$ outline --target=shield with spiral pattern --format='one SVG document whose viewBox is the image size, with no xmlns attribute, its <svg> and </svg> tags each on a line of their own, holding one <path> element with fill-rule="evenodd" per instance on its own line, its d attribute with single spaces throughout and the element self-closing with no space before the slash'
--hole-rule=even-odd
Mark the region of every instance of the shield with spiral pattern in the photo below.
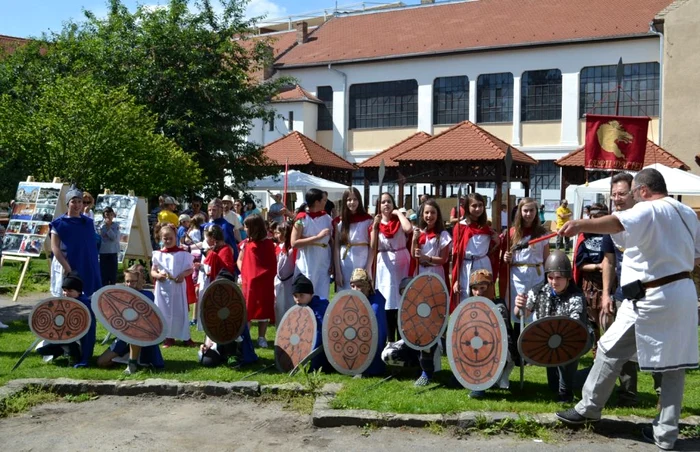
<svg viewBox="0 0 700 452">
<path fill-rule="evenodd" d="M 33 308 L 29 317 L 29 328 L 39 338 L 55 344 L 64 344 L 73 342 L 83 337 L 89 330 L 92 320 L 89 309 L 81 302 L 73 298 L 63 297 L 53 297 L 39 301 Z"/>
<path fill-rule="evenodd" d="M 200 317 L 204 331 L 211 340 L 219 344 L 226 344 L 232 342 L 241 335 L 247 320 L 246 306 L 244 297 L 238 285 L 227 279 L 217 279 L 207 287 L 201 298 L 200 305 Z"/>
<path fill-rule="evenodd" d="M 278 369 L 282 372 L 289 372 L 292 370 L 314 350 L 317 334 L 317 323 L 312 309 L 306 306 L 295 305 L 286 312 L 279 324 L 275 339 L 275 361 Z"/>
<path fill-rule="evenodd" d="M 507 332 L 504 320 L 493 303 L 485 297 L 470 297 L 459 304 L 451 316 L 448 328 L 447 339 L 447 354 L 450 366 L 457 380 L 465 387 L 472 390 L 484 390 L 489 388 L 498 381 L 505 366 L 508 352 L 507 337 Z"/>
<path fill-rule="evenodd" d="M 118 286 L 111 285 L 102 288 L 92 295 L 92 305 L 95 316 L 111 334 L 130 344 L 141 346 L 149 346 L 158 344 L 164 340 L 167 335 L 167 330 L 165 320 L 159 308 L 148 298 L 138 291 L 126 286 Z"/>
<path fill-rule="evenodd" d="M 376 353 L 378 346 L 378 325 L 376 317 L 368 300 L 361 292 L 353 290 L 344 290 L 335 295 L 325 313 L 322 332 L 324 350 L 330 363 L 338 372 L 348 375 L 357 375 L 365 371 L 370 365 Z"/>
<path fill-rule="evenodd" d="M 449 295 L 444 281 L 441 276 L 434 274 L 422 274 L 412 279 L 406 288 L 402 297 L 399 309 L 398 327 L 401 336 L 409 347 L 419 350 L 427 350 L 439 341 L 447 326 Z"/>
</svg>

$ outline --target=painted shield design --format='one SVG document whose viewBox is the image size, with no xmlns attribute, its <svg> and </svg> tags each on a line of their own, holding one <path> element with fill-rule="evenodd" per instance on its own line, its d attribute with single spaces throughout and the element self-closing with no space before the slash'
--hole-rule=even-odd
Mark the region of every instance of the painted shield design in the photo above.
<svg viewBox="0 0 700 452">
<path fill-rule="evenodd" d="M 111 285 L 100 289 L 92 295 L 92 305 L 96 317 L 111 334 L 128 343 L 140 346 L 149 346 L 158 344 L 164 340 L 167 334 L 164 317 L 159 308 L 149 299 L 138 291 L 128 287 Z"/>
<path fill-rule="evenodd" d="M 218 279 L 209 285 L 201 297 L 200 308 L 200 317 L 204 331 L 211 340 L 219 344 L 226 344 L 232 342 L 241 335 L 247 320 L 247 314 L 244 296 L 236 283 L 226 279 Z"/>
<path fill-rule="evenodd" d="M 577 360 L 591 348 L 592 340 L 587 327 L 583 322 L 566 316 L 553 316 L 540 319 L 526 326 L 518 340 L 518 350 L 527 362 L 539 366 L 551 367 L 565 365 Z"/>
<path fill-rule="evenodd" d="M 315 317 L 312 309 L 306 306 L 299 306 L 297 305 L 290 308 L 285 314 L 279 324 L 275 340 L 275 360 L 278 370 L 285 373 L 289 372 L 293 369 L 307 356 L 313 351 L 317 335 L 317 326 Z"/>
<path fill-rule="evenodd" d="M 356 375 L 361 373 L 369 367 L 376 353 L 378 346 L 378 327 L 376 317 L 368 300 L 361 292 L 352 290 L 344 290 L 335 295 L 324 316 L 322 335 L 325 354 L 333 367 L 340 373 L 348 375 Z"/>
<path fill-rule="evenodd" d="M 497 382 L 506 363 L 508 351 L 506 326 L 502 317 L 493 303 L 485 297 L 470 297 L 458 305 L 450 319 L 447 336 L 447 356 L 454 375 L 461 384 L 468 389 L 475 390 L 484 390 L 489 388 Z"/>
<path fill-rule="evenodd" d="M 400 335 L 408 346 L 417 350 L 424 350 L 429 348 L 439 341 L 447 326 L 449 295 L 444 280 L 439 275 L 431 274 L 423 274 L 414 278 L 406 288 L 401 300 L 398 323 Z"/>
<path fill-rule="evenodd" d="M 38 302 L 31 311 L 29 318 L 29 325 L 32 332 L 41 339 L 58 344 L 71 343 L 83 337 L 89 330 L 92 320 L 89 309 L 81 302 L 73 298 L 61 297 L 52 297 Z"/>
</svg>

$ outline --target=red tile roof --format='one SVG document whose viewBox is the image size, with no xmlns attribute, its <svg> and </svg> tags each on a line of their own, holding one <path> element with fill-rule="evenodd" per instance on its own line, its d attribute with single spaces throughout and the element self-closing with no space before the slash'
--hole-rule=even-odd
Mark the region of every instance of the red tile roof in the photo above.
<svg viewBox="0 0 700 452">
<path fill-rule="evenodd" d="M 392 159 L 403 153 L 428 140 L 431 136 L 430 134 L 423 132 L 418 132 L 397 143 L 357 165 L 361 168 L 378 168 L 380 165 L 383 158 L 385 162 L 385 167 L 396 167 L 400 164 Z"/>
<path fill-rule="evenodd" d="M 426 5 L 369 13 L 334 17 L 322 25 L 313 33 L 313 40 L 293 48 L 279 59 L 277 65 L 286 67 L 324 65 L 334 62 L 379 59 L 480 50 L 487 48 L 502 48 L 637 36 L 650 36 L 649 24 L 659 12 L 668 6 L 673 0 L 479 0 L 453 3 Z"/>
<path fill-rule="evenodd" d="M 668 167 L 681 169 L 687 171 L 691 168 L 681 160 L 656 144 L 652 140 L 647 140 L 644 166 L 660 163 Z M 584 167 L 585 157 L 584 146 L 555 161 L 555 164 L 562 167 Z"/>
<path fill-rule="evenodd" d="M 316 103 L 323 103 L 317 97 L 311 94 L 307 91 L 298 85 L 281 92 L 272 98 L 272 102 L 287 102 L 306 101 Z"/>
<path fill-rule="evenodd" d="M 21 38 L 8 36 L 4 35 L 0 35 L 0 56 L 4 53 L 10 54 L 13 53 L 16 48 L 30 41 L 27 39 Z"/>
<path fill-rule="evenodd" d="M 394 160 L 399 162 L 408 161 L 491 161 L 504 159 L 509 145 L 480 127 L 468 121 L 464 121 L 435 136 L 395 157 Z M 513 161 L 525 164 L 534 165 L 539 162 L 511 145 Z"/>
<path fill-rule="evenodd" d="M 296 166 L 313 164 L 313 165 L 330 167 L 351 170 L 355 169 L 354 165 L 344 159 L 306 136 L 297 131 L 291 133 L 265 146 L 263 150 L 266 157 L 272 161 L 274 165 L 285 165 L 287 159 L 290 166 Z"/>
</svg>

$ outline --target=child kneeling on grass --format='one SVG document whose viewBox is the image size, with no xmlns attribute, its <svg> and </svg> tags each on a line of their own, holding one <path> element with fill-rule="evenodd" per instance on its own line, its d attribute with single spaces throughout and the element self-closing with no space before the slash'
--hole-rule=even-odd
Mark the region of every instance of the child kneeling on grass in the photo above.
<svg viewBox="0 0 700 452">
<path fill-rule="evenodd" d="M 385 308 L 386 300 L 380 291 L 374 289 L 370 278 L 364 268 L 355 268 L 351 275 L 350 283 L 350 288 L 361 292 L 366 296 L 375 314 L 378 328 L 378 343 L 381 347 L 386 343 L 387 337 L 387 321 Z M 372 376 L 382 375 L 385 371 L 385 364 L 382 360 L 382 352 L 379 346 L 370 366 L 360 376 Z M 354 378 L 361 378 L 358 375 Z"/>
<path fill-rule="evenodd" d="M 517 294 L 516 299 L 515 315 L 519 315 L 521 311 L 525 311 L 525 315 L 533 314 L 533 321 L 552 316 L 565 316 L 586 322 L 586 318 L 584 314 L 585 302 L 584 294 L 572 281 L 572 268 L 570 260 L 564 252 L 556 250 L 551 252 L 544 264 L 544 269 L 546 276 L 546 282 L 535 286 L 526 294 Z M 578 360 L 563 366 L 553 367 L 547 367 L 547 376 L 549 388 L 554 392 L 558 392 L 558 402 L 563 403 L 573 402 L 573 381 L 578 365 Z"/>
<path fill-rule="evenodd" d="M 329 303 L 327 299 L 323 299 L 314 294 L 314 286 L 310 279 L 303 274 L 299 274 L 294 280 L 292 285 L 292 289 L 294 300 L 297 305 L 306 306 L 312 309 L 317 322 L 317 336 L 314 345 L 314 350 L 323 344 L 322 333 L 323 318 L 328 307 Z M 325 353 L 320 353 L 312 359 L 310 369 L 312 371 L 320 369 L 328 373 L 332 368 L 326 357 Z"/>
<path fill-rule="evenodd" d="M 123 374 L 132 375 L 138 371 L 139 366 L 160 369 L 164 368 L 164 361 L 158 345 L 142 347 L 137 345 L 127 343 L 127 342 L 117 338 L 108 349 L 103 352 L 98 358 L 97 363 L 99 367 L 104 368 L 112 367 L 116 363 L 128 364 Z M 154 302 L 154 296 L 152 292 L 143 289 L 144 281 L 144 267 L 138 264 L 136 264 L 124 271 L 125 285 L 139 292 Z"/>
<path fill-rule="evenodd" d="M 43 341 L 39 344 L 36 350 L 47 362 L 53 359 L 64 355 L 68 355 L 76 368 L 89 366 L 89 361 L 93 354 L 96 338 L 96 321 L 91 306 L 91 300 L 83 294 L 83 282 L 77 271 L 71 271 L 63 278 L 62 285 L 63 296 L 76 299 L 84 304 L 89 309 L 91 317 L 91 323 L 88 332 L 78 341 L 73 342 L 69 344 L 54 344 Z"/>
<path fill-rule="evenodd" d="M 480 296 L 492 300 L 505 323 L 508 339 L 508 346 L 506 364 L 497 383 L 495 385 L 502 389 L 509 389 L 509 378 L 512 371 L 515 366 L 514 357 L 519 356 L 514 339 L 513 329 L 510 320 L 509 310 L 503 299 L 495 297 L 493 280 L 493 276 L 491 272 L 483 268 L 472 273 L 469 280 L 471 296 Z M 480 398 L 486 395 L 485 390 L 472 390 L 468 397 L 473 398 Z"/>
</svg>

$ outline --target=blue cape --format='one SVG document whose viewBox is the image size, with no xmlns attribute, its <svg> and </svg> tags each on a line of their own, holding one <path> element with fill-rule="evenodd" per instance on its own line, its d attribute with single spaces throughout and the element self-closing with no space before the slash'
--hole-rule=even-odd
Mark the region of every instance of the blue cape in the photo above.
<svg viewBox="0 0 700 452">
<path fill-rule="evenodd" d="M 83 292 L 88 298 L 102 286 L 100 269 L 98 259 L 98 250 L 96 240 L 96 235 L 93 220 L 81 214 L 80 217 L 71 217 L 64 215 L 55 220 L 51 224 L 51 229 L 55 231 L 65 247 L 64 254 L 72 270 L 77 271 L 83 282 Z"/>
</svg>

